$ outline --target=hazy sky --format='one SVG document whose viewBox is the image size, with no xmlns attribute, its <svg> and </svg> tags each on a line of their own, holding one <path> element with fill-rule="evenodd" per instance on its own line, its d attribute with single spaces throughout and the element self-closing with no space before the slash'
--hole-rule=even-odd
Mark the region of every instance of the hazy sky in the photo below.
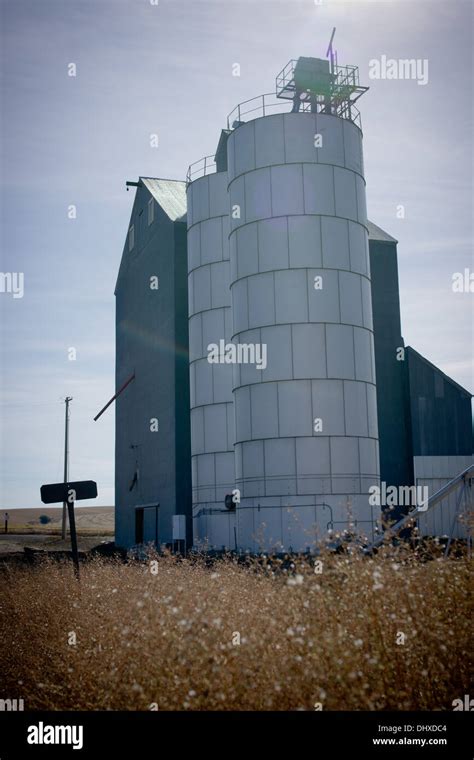
<svg viewBox="0 0 474 760">
<path fill-rule="evenodd" d="M 403 334 L 407 342 L 472 392 L 472 293 L 452 293 L 452 274 L 472 267 L 472 2 L 460 0 L 391 1 L 285 0 L 220 1 L 191 0 L 135 0 L 1 0 L 1 272 L 24 272 L 24 298 L 0 292 L 1 390 L 1 507 L 40 506 L 39 485 L 62 480 L 64 397 L 71 394 L 71 479 L 96 479 L 100 491 L 96 505 L 114 504 L 114 408 L 94 424 L 92 417 L 114 392 L 114 287 L 133 199 L 124 182 L 143 175 L 184 180 L 188 164 L 215 151 L 220 130 L 237 102 L 274 90 L 275 76 L 290 59 L 303 55 L 323 57 L 334 25 L 339 64 L 358 64 L 362 83 L 371 87 L 361 100 L 369 218 L 398 239 Z M 428 60 L 428 81 L 369 79 L 369 61 L 383 57 Z M 159 134 L 159 148 L 149 146 L 152 133 Z M 77 206 L 77 219 L 67 218 L 70 204 Z M 68 76 L 68 64 L 76 63 L 77 77 Z M 233 63 L 240 63 L 241 77 L 232 76 Z M 400 203 L 405 207 L 405 219 L 395 216 Z M 76 349 L 76 361 L 67 358 L 70 347 Z"/>
</svg>

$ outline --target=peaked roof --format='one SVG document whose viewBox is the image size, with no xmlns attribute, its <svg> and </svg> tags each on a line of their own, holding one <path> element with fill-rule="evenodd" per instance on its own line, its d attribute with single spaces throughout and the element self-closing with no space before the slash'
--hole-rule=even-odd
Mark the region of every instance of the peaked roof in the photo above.
<svg viewBox="0 0 474 760">
<path fill-rule="evenodd" d="M 437 373 L 442 375 L 445 381 L 450 383 L 463 393 L 471 398 L 473 397 L 473 394 L 454 380 L 424 356 L 417 351 L 411 346 L 407 346 L 406 349 L 409 355 L 411 353 L 418 361 L 422 362 L 430 367 L 430 369 Z"/>
<path fill-rule="evenodd" d="M 398 243 L 398 241 L 372 222 L 368 220 L 367 225 L 369 233 L 369 240 L 374 240 L 386 242 L 391 242 Z"/>
<path fill-rule="evenodd" d="M 186 182 L 177 180 L 171 180 L 146 177 L 140 177 L 139 179 L 152 195 L 171 221 L 186 221 Z"/>
</svg>

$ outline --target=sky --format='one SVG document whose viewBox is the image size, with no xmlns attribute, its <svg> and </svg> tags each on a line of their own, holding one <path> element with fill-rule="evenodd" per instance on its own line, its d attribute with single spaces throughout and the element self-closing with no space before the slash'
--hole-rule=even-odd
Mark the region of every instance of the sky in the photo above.
<svg viewBox="0 0 474 760">
<path fill-rule="evenodd" d="M 134 196 L 124 185 L 141 175 L 184 180 L 189 163 L 214 153 L 227 116 L 239 102 L 274 90 L 276 76 L 290 59 L 305 56 L 324 57 L 333 26 L 339 64 L 359 65 L 361 83 L 370 87 L 359 102 L 362 119 L 369 218 L 397 239 L 403 334 L 406 342 L 473 393 L 473 293 L 452 291 L 453 273 L 474 270 L 472 255 L 472 27 L 474 2 L 461 0 L 284 0 L 41 0 L 0 0 L 0 107 L 0 157 L 1 272 L 23 274 L 23 295 L 0 291 L 0 508 L 41 506 L 40 485 L 63 480 L 64 398 L 72 395 L 70 423 L 70 480 L 91 479 L 98 481 L 99 499 L 81 505 L 114 505 L 114 407 L 94 423 L 93 418 L 115 391 L 114 324 L 114 288 Z M 428 81 L 372 78 L 373 63 L 386 59 L 415 59 L 425 66 Z M 159 134 L 158 147 L 151 147 L 151 134 Z M 238 62 L 241 76 L 232 75 Z"/>
</svg>

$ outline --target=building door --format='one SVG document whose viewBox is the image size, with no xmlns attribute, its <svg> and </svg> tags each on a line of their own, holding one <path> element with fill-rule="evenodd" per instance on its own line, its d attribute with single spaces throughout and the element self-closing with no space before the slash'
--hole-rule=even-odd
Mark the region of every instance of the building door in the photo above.
<svg viewBox="0 0 474 760">
<path fill-rule="evenodd" d="M 137 508 L 135 511 L 135 544 L 142 544 L 144 539 L 144 508 Z"/>
</svg>

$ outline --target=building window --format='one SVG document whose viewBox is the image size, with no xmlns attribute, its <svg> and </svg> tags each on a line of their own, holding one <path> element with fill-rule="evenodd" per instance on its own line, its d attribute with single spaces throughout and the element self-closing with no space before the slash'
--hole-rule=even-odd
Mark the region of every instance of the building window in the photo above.
<svg viewBox="0 0 474 760">
<path fill-rule="evenodd" d="M 135 240 L 134 229 L 134 225 L 131 225 L 129 229 L 128 239 L 128 243 L 129 251 L 130 251 L 134 248 Z"/>
<path fill-rule="evenodd" d="M 148 202 L 148 226 L 152 224 L 154 220 L 154 199 L 150 198 Z"/>
</svg>

